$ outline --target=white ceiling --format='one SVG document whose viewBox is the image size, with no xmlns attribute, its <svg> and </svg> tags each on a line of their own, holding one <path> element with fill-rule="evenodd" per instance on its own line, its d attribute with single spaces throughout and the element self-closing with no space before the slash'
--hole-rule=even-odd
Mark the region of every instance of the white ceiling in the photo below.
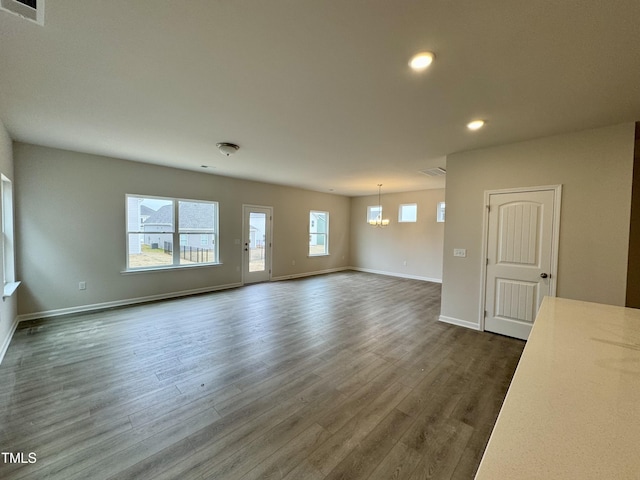
<svg viewBox="0 0 640 480">
<path fill-rule="evenodd" d="M 418 170 L 445 165 L 446 155 L 455 152 L 640 119 L 640 0 L 421 0 L 188 0 L 47 0 L 44 27 L 0 11 L 0 117 L 14 140 L 188 169 L 350 195 L 376 194 L 380 182 L 384 192 L 443 187 L 445 180 L 426 177 Z M 436 52 L 435 63 L 423 75 L 411 71 L 406 62 L 421 49 Z M 238 153 L 228 159 L 217 152 L 215 144 L 223 140 L 241 145 Z M 469 132 L 464 125 L 476 117 L 488 120 L 484 130 Z"/>
</svg>

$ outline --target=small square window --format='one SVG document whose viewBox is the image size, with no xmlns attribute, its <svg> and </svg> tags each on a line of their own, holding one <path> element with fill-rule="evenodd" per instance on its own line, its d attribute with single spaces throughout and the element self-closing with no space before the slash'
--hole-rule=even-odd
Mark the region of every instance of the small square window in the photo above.
<svg viewBox="0 0 640 480">
<path fill-rule="evenodd" d="M 445 222 L 445 202 L 438 202 L 437 207 L 437 217 L 436 219 L 438 223 L 442 223 Z"/>
<path fill-rule="evenodd" d="M 417 204 L 402 204 L 399 208 L 399 213 L 398 222 L 417 222 Z"/>
<path fill-rule="evenodd" d="M 368 206 L 367 209 L 367 223 L 371 223 L 381 219 L 382 217 L 382 207 L 380 206 Z"/>
</svg>

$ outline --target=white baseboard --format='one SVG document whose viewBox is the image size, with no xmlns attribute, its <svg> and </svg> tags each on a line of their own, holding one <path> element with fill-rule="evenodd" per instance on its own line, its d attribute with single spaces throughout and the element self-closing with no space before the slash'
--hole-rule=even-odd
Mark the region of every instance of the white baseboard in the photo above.
<svg viewBox="0 0 640 480">
<path fill-rule="evenodd" d="M 16 317 L 13 321 L 7 336 L 4 340 L 0 349 L 0 364 L 1 364 L 7 351 L 9 346 L 17 327 L 19 322 L 18 317 Z"/>
<path fill-rule="evenodd" d="M 26 321 L 43 318 L 48 318 L 72 314 L 89 312 L 130 305 L 174 298 L 198 294 L 211 292 L 233 288 L 242 287 L 243 283 L 234 283 L 219 286 L 209 287 L 155 295 L 133 298 L 101 303 L 84 305 L 59 309 L 49 310 L 20 315 L 16 318 L 18 322 Z M 276 281 L 325 274 L 348 270 L 348 267 L 341 267 L 331 269 L 277 277 L 273 277 L 271 280 Z"/>
<path fill-rule="evenodd" d="M 459 326 L 475 330 L 480 331 L 480 325 L 476 323 L 471 322 L 455 318 L 442 315 L 437 319 L 442 322 Z"/>
<path fill-rule="evenodd" d="M 141 297 L 131 298 L 107 302 L 50 310 L 18 315 L 12 327 L 12 335 L 19 322 L 43 318 L 48 318 L 72 314 L 89 312 L 130 305 L 168 299 L 240 287 L 243 283 L 235 283 L 202 288 Z M 278 281 L 333 273 L 348 270 L 352 270 L 418 280 L 438 283 L 442 283 L 441 279 L 395 273 L 355 267 L 339 267 L 325 270 L 273 277 L 270 281 Z M 469 322 L 459 321 L 449 321 L 452 323 L 477 329 L 477 325 Z M 0 353 L 0 360 L 8 347 L 11 337 L 3 343 Z"/>
<path fill-rule="evenodd" d="M 417 280 L 430 282 L 437 283 L 442 283 L 442 279 L 414 275 L 383 271 L 371 269 L 356 267 L 349 267 L 350 270 L 359 271 L 363 272 L 389 276 Z"/>
<path fill-rule="evenodd" d="M 296 274 L 280 276 L 271 278 L 271 281 L 279 281 L 312 276 L 320 275 L 348 270 L 351 269 L 348 267 L 339 267 L 335 268 L 318 271 L 308 272 Z"/>
<path fill-rule="evenodd" d="M 78 306 L 19 315 L 18 322 L 43 318 L 47 318 L 78 313 L 83 313 L 136 304 L 175 298 L 204 293 L 240 287 L 242 283 L 229 284 L 211 287 L 207 287 L 155 295 L 133 298 L 101 303 Z"/>
</svg>

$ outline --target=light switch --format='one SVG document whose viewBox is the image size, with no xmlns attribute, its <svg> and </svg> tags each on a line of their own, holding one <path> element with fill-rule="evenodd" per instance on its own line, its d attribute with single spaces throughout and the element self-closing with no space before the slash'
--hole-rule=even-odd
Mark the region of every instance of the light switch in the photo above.
<svg viewBox="0 0 640 480">
<path fill-rule="evenodd" d="M 456 248 L 453 252 L 454 257 L 466 257 L 466 249 L 462 249 Z"/>
</svg>

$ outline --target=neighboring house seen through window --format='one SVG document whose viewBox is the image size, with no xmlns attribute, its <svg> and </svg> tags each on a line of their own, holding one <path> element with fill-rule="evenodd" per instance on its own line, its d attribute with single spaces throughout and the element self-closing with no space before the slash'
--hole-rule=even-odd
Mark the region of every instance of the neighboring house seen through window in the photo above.
<svg viewBox="0 0 640 480">
<path fill-rule="evenodd" d="M 213 202 L 127 195 L 127 269 L 131 270 L 219 263 L 217 242 L 218 230 L 218 203 Z"/>
<path fill-rule="evenodd" d="M 310 211 L 309 232 L 309 256 L 314 256 L 329 255 L 329 235 L 329 213 L 320 211 Z"/>
</svg>

